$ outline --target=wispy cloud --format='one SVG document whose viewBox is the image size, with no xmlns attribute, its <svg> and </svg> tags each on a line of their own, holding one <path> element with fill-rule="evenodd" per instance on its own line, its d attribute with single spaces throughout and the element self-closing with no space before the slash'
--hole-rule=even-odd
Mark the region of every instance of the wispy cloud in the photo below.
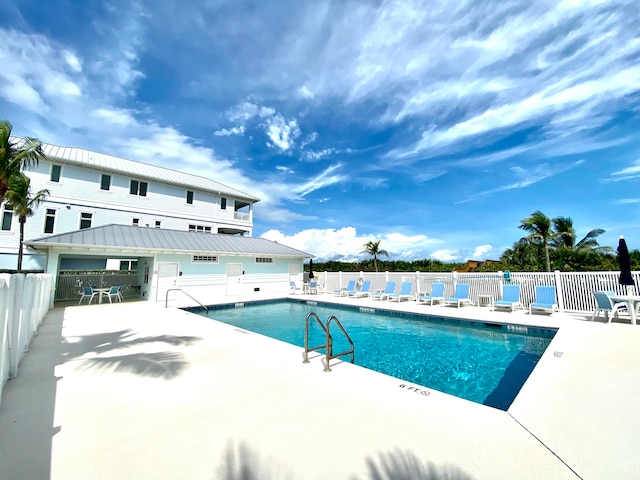
<svg viewBox="0 0 640 480">
<path fill-rule="evenodd" d="M 555 165 L 543 164 L 527 169 L 517 166 L 511 167 L 510 170 L 516 180 L 511 183 L 505 184 L 498 187 L 478 192 L 462 200 L 455 202 L 456 204 L 465 203 L 503 191 L 528 187 L 555 175 L 560 174 L 585 162 L 581 160 L 564 165 Z"/>
<path fill-rule="evenodd" d="M 337 173 L 344 166 L 340 163 L 330 166 L 309 181 L 293 188 L 293 192 L 302 196 L 305 196 L 315 191 L 337 183 L 343 182 L 347 180 L 348 176 L 344 174 Z"/>
<path fill-rule="evenodd" d="M 616 177 L 621 180 L 623 179 L 636 178 L 640 173 L 640 160 L 636 160 L 629 166 L 611 173 L 612 176 Z"/>
</svg>

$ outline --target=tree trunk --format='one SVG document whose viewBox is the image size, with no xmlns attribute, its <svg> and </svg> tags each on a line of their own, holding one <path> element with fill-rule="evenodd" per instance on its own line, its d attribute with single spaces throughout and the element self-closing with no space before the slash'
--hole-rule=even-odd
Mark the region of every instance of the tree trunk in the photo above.
<svg viewBox="0 0 640 480">
<path fill-rule="evenodd" d="M 17 271 L 21 273 L 22 267 L 23 250 L 24 232 L 24 225 L 26 220 L 21 219 L 19 220 L 20 226 L 20 234 L 19 243 L 18 258 Z"/>
<path fill-rule="evenodd" d="M 544 243 L 545 256 L 547 271 L 547 272 L 551 272 L 550 255 L 548 242 L 547 244 L 546 239 Z"/>
</svg>

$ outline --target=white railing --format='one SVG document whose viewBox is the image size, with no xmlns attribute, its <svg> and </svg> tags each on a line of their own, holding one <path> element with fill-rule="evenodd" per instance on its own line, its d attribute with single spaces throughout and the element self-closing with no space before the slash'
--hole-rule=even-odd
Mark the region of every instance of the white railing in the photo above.
<svg viewBox="0 0 640 480">
<path fill-rule="evenodd" d="M 239 212 L 235 211 L 237 212 L 234 212 L 234 219 L 237 220 L 249 222 L 251 218 L 251 217 L 250 213 Z"/>
<path fill-rule="evenodd" d="M 31 341 L 48 310 L 53 289 L 53 276 L 46 274 L 0 274 L 0 400 L 2 396 L 2 389 L 7 380 L 17 376 L 19 363 L 27 352 Z"/>
<path fill-rule="evenodd" d="M 371 290 L 383 289 L 388 281 L 396 281 L 398 285 L 403 281 L 411 281 L 414 285 L 413 292 L 429 292 L 433 282 L 445 282 L 445 296 L 452 296 L 457 283 L 470 283 L 470 299 L 477 303 L 478 295 L 493 295 L 496 300 L 501 296 L 502 285 L 506 283 L 519 284 L 521 288 L 521 302 L 526 307 L 535 300 L 535 287 L 542 285 L 555 286 L 560 311 L 575 312 L 589 312 L 594 310 L 596 306 L 593 292 L 598 290 L 613 291 L 619 294 L 626 293 L 625 288 L 618 283 L 619 273 L 614 271 L 598 272 L 511 272 L 509 280 L 502 272 L 471 273 L 451 272 L 314 272 L 315 278 L 325 289 L 327 293 L 347 286 L 349 280 L 367 279 L 371 281 Z M 640 291 L 640 272 L 632 272 L 636 286 L 634 290 L 636 294 Z"/>
</svg>

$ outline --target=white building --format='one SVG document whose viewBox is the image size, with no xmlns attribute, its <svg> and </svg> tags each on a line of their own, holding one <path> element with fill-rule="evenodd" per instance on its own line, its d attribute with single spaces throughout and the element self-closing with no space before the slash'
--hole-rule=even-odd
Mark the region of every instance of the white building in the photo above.
<svg viewBox="0 0 640 480">
<path fill-rule="evenodd" d="M 253 293 L 288 293 L 290 281 L 301 282 L 304 261 L 310 254 L 264 239 L 252 238 L 253 206 L 258 198 L 203 177 L 76 148 L 42 145 L 47 159 L 25 172 L 31 179 L 32 194 L 46 188 L 50 193 L 25 225 L 25 248 L 23 270 L 42 270 L 54 275 L 55 300 L 79 299 L 84 287 L 95 286 L 101 288 L 117 285 L 122 286 L 125 296 L 163 302 L 172 290 L 181 290 L 189 296 L 202 300 Z M 19 223 L 12 211 L 3 204 L 0 234 L 0 268 L 16 269 L 19 241 Z"/>
<path fill-rule="evenodd" d="M 101 288 L 117 285 L 124 286 L 125 297 L 137 297 L 152 301 L 165 301 L 169 290 L 177 289 L 202 302 L 239 295 L 288 293 L 291 280 L 301 285 L 304 259 L 312 256 L 307 253 L 261 238 L 214 234 L 208 235 L 179 230 L 144 228 L 121 225 L 105 225 L 26 241 L 29 248 L 45 253 L 47 258 L 46 272 L 55 276 L 55 300 L 78 299 L 84 286 L 94 285 Z M 116 272 L 91 272 L 91 274 L 59 271 L 66 261 L 99 258 L 110 258 L 123 255 L 138 264 L 135 275 L 120 275 Z"/>
<path fill-rule="evenodd" d="M 47 158 L 25 173 L 30 178 L 33 194 L 44 188 L 51 193 L 25 224 L 25 240 L 110 224 L 200 232 L 251 236 L 253 227 L 253 204 L 259 202 L 258 198 L 212 180 L 199 176 L 77 148 L 43 144 L 43 150 Z M 15 215 L 3 204 L 0 228 L 0 269 L 16 269 L 19 241 L 19 223 Z M 24 250 L 23 270 L 43 270 L 46 264 L 44 255 Z M 85 257 L 84 266 L 90 268 L 106 268 L 106 258 L 89 266 Z M 60 268 L 84 268 L 72 262 Z"/>
</svg>

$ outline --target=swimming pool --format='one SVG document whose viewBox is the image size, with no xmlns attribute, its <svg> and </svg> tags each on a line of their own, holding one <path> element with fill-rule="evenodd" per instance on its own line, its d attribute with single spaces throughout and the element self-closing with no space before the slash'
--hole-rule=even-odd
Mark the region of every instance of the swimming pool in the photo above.
<svg viewBox="0 0 640 480">
<path fill-rule="evenodd" d="M 332 315 L 336 315 L 355 344 L 355 364 L 419 385 L 504 410 L 508 408 L 549 344 L 556 330 L 497 324 L 488 324 L 423 315 L 407 314 L 368 308 L 350 307 L 342 308 L 336 305 L 292 300 L 211 306 L 207 317 L 302 347 L 303 347 L 305 318 L 309 312 L 315 312 L 323 323 Z M 310 322 L 310 346 L 324 344 L 324 332 L 316 322 Z M 339 332 L 332 329 L 334 352 L 342 352 L 348 349 L 348 345 Z"/>
</svg>

